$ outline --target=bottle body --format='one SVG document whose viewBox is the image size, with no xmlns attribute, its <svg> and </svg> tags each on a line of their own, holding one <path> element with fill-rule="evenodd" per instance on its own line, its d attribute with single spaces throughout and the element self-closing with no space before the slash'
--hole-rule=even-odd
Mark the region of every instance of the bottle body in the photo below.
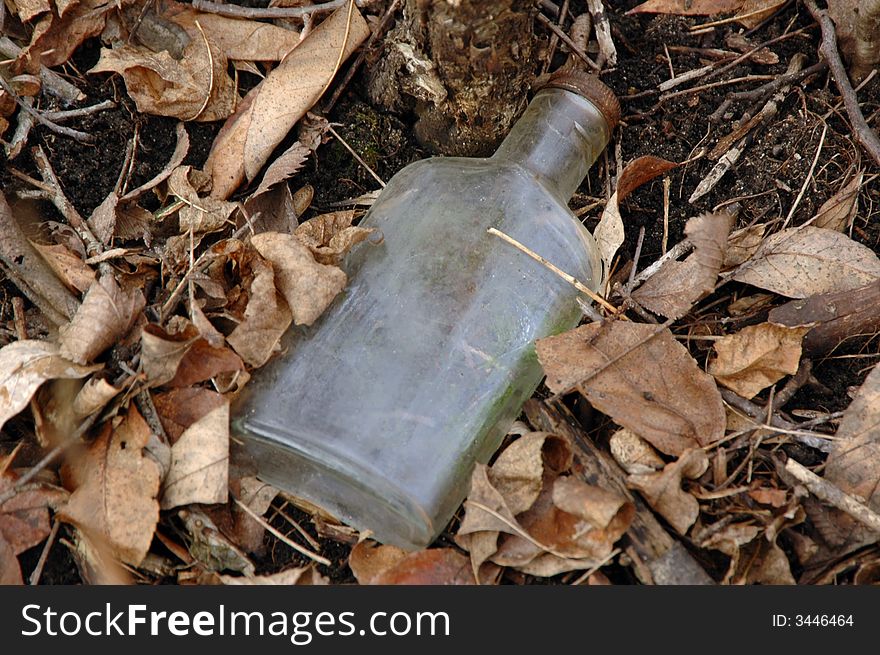
<svg viewBox="0 0 880 655">
<path fill-rule="evenodd" d="M 382 244 L 360 243 L 346 261 L 349 284 L 314 327 L 292 329 L 286 337 L 287 354 L 264 367 L 247 386 L 234 411 L 233 429 L 256 459 L 262 479 L 318 504 L 357 528 L 371 530 L 378 540 L 408 548 L 424 547 L 439 533 L 465 496 L 474 462 L 487 460 L 543 375 L 534 352 L 534 340 L 574 327 L 579 320 L 578 292 L 564 280 L 486 230 L 496 227 L 592 287 L 601 271 L 594 242 L 555 189 L 506 156 L 486 159 L 435 158 L 414 163 L 393 177 L 362 223 L 382 231 Z"/>
</svg>

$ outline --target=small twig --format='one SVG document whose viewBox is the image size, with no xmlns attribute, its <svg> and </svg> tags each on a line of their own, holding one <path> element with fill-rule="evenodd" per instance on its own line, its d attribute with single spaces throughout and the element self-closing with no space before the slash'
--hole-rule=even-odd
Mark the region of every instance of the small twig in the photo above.
<svg viewBox="0 0 880 655">
<path fill-rule="evenodd" d="M 880 516 L 868 507 L 826 480 L 817 475 L 792 458 L 788 458 L 783 469 L 798 481 L 802 483 L 813 495 L 844 512 L 864 525 L 876 532 L 880 532 Z"/>
<path fill-rule="evenodd" d="M 348 4 L 349 0 L 332 0 L 326 3 L 295 7 L 274 7 L 264 8 L 244 7 L 236 5 L 219 3 L 208 0 L 193 0 L 192 7 L 200 11 L 228 17 L 255 19 L 278 19 L 300 18 L 311 14 L 331 12 Z M 370 5 L 370 0 L 360 0 L 355 3 L 359 7 L 364 7 Z"/>
<path fill-rule="evenodd" d="M 386 184 L 378 175 L 338 133 L 334 129 L 331 125 L 328 124 L 328 130 L 352 155 L 356 160 L 378 183 L 383 188 L 385 188 Z"/>
<path fill-rule="evenodd" d="M 670 249 L 656 261 L 646 268 L 633 279 L 633 288 L 642 283 L 651 277 L 669 260 L 676 260 L 680 257 L 690 252 L 694 247 L 692 242 L 685 238 Z"/>
<path fill-rule="evenodd" d="M 330 566 L 332 562 L 318 554 L 311 551 L 298 544 L 272 526 L 262 517 L 244 503 L 237 498 L 232 497 L 235 503 L 266 530 L 284 543 L 303 555 L 317 562 L 326 566 Z"/>
<path fill-rule="evenodd" d="M 669 231 L 670 190 L 671 184 L 671 179 L 668 175 L 663 178 L 663 190 L 664 214 L 663 231 L 661 245 L 661 254 L 665 254 L 667 251 Z"/>
<path fill-rule="evenodd" d="M 618 309 L 574 277 L 563 271 L 544 258 L 511 237 L 493 227 L 489 227 L 487 232 L 502 239 L 547 268 L 593 300 L 609 311 L 614 313 L 618 313 Z"/>
<path fill-rule="evenodd" d="M 93 144 L 96 140 L 94 136 L 74 129 L 58 125 L 45 117 L 43 114 L 24 102 L 6 81 L 4 77 L 0 74 L 0 86 L 16 103 L 22 110 L 29 114 L 39 123 L 48 129 L 59 134 L 72 138 L 82 143 L 89 144 Z"/>
<path fill-rule="evenodd" d="M 804 0 L 805 5 L 815 20 L 819 23 L 822 34 L 822 38 L 819 51 L 828 64 L 836 84 L 844 100 L 845 108 L 857 140 L 876 163 L 880 165 L 880 139 L 867 123 L 862 112 L 846 71 L 841 60 L 837 46 L 837 42 L 834 24 L 825 10 L 819 10 L 814 0 Z"/>
<path fill-rule="evenodd" d="M 360 51 L 354 62 L 349 68 L 345 76 L 337 86 L 329 100 L 324 106 L 323 111 L 325 115 L 330 113 L 344 90 L 350 82 L 372 48 L 378 39 L 383 36 L 399 7 L 402 0 L 393 0 L 390 4 L 364 46 Z"/>
<path fill-rule="evenodd" d="M 106 100 L 99 103 L 85 107 L 66 110 L 47 112 L 42 112 L 43 117 L 56 122 L 73 118 L 77 118 L 91 115 L 106 110 L 112 109 L 117 106 L 115 102 L 111 100 Z"/>
<path fill-rule="evenodd" d="M 701 24 L 691 26 L 689 29 L 693 32 L 707 28 L 720 26 L 734 22 L 760 14 L 767 11 L 766 7 L 759 7 L 759 8 L 744 14 L 740 14 L 717 20 Z"/>
<path fill-rule="evenodd" d="M 612 66 L 617 65 L 617 52 L 611 34 L 611 30 L 609 20 L 602 0 L 586 0 L 587 6 L 591 15 L 593 20 L 596 37 L 600 52 L 600 64 L 608 63 Z"/>
<path fill-rule="evenodd" d="M 812 373 L 812 362 L 808 359 L 802 359 L 796 372 L 779 392 L 775 395 L 775 400 L 777 408 L 782 408 L 788 404 L 801 387 L 808 382 Z M 803 424 L 799 424 L 800 428 L 807 427 Z"/>
<path fill-rule="evenodd" d="M 570 52 L 578 57 L 592 69 L 597 72 L 601 70 L 599 65 L 595 62 L 580 48 L 571 40 L 569 36 L 550 19 L 544 15 L 539 13 L 537 16 L 539 20 L 569 48 Z"/>
<path fill-rule="evenodd" d="M 551 36 L 547 51 L 546 57 L 542 66 L 542 75 L 548 72 L 557 48 L 559 40 L 558 36 L 554 31 Z M 562 27 L 568 12 L 568 8 L 570 0 L 564 0 L 561 8 L 557 8 L 556 18 L 556 22 L 559 27 Z"/>
<path fill-rule="evenodd" d="M 60 526 L 60 521 L 54 520 L 50 533 L 43 548 L 39 559 L 35 568 L 29 578 L 29 585 L 34 586 L 38 585 L 46 562 L 48 558 L 49 554 L 57 536 Z"/>
<path fill-rule="evenodd" d="M 712 82 L 682 90 L 661 94 L 658 100 L 661 102 L 676 97 L 719 87 L 754 81 L 770 80 L 775 79 L 774 75 L 761 74 L 759 75 L 749 75 L 716 82 Z"/>
<path fill-rule="evenodd" d="M 631 267 L 627 285 L 626 286 L 627 290 L 632 288 L 637 270 L 645 235 L 645 227 L 641 225 L 639 232 L 636 246 Z"/>
<path fill-rule="evenodd" d="M 823 147 L 828 127 L 827 122 L 823 127 L 823 131 L 814 157 L 812 163 L 805 180 L 780 229 L 785 229 L 788 225 L 790 221 L 801 201 L 812 177 L 819 159 L 820 154 Z"/>
<path fill-rule="evenodd" d="M 83 241 L 89 254 L 93 255 L 102 252 L 103 248 L 87 224 L 66 197 L 51 165 L 42 147 L 38 146 L 32 150 L 33 156 L 38 169 L 45 183 L 51 187 L 52 191 L 51 199 L 54 204 Z"/>
</svg>

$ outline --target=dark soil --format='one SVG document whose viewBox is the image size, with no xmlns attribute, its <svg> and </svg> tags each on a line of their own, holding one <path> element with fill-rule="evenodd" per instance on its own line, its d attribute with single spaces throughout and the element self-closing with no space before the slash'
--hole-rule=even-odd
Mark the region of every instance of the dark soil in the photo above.
<svg viewBox="0 0 880 655">
<path fill-rule="evenodd" d="M 723 102 L 728 91 L 754 87 L 764 82 L 722 87 L 682 95 L 658 104 L 656 94 L 644 94 L 671 77 L 664 47 L 725 48 L 725 35 L 741 28 L 731 23 L 702 36 L 692 36 L 687 29 L 702 20 L 669 16 L 623 16 L 638 0 L 609 3 L 620 65 L 602 77 L 621 97 L 624 125 L 615 136 L 622 163 L 646 154 L 682 162 L 695 156 L 700 148 L 709 148 L 730 131 L 732 122 L 748 107 L 735 104 L 722 124 L 711 124 L 707 117 Z M 773 123 L 759 133 L 736 167 L 706 196 L 691 207 L 687 198 L 714 163 L 704 158 L 671 171 L 668 244 L 681 240 L 686 219 L 737 199 L 741 205 L 737 226 L 785 217 L 805 181 L 822 135 L 823 115 L 833 109 L 836 95 L 824 73 L 795 86 L 786 96 Z M 30 145 L 43 144 L 69 198 L 83 216 L 88 216 L 117 184 L 127 145 L 137 127 L 139 138 L 131 187 L 144 182 L 162 170 L 175 143 L 175 120 L 138 113 L 117 76 L 83 74 L 77 81 L 88 94 L 87 105 L 108 97 L 118 103 L 117 108 L 71 123 L 71 127 L 94 134 L 98 145 L 91 148 L 37 127 Z M 356 77 L 328 118 L 347 141 L 384 180 L 410 162 L 425 156 L 412 133 L 413 116 L 390 116 L 369 106 L 361 77 Z M 847 390 L 860 384 L 875 355 L 877 343 L 855 339 L 815 365 L 815 376 L 822 385 L 804 387 L 790 406 L 826 411 L 842 410 L 851 401 Z M 376 182 L 335 139 L 322 146 L 290 186 L 310 184 L 315 188 L 314 211 L 335 209 L 340 202 L 377 188 Z M 838 109 L 828 117 L 821 165 L 814 172 L 792 220 L 795 225 L 805 220 L 843 184 L 846 174 L 865 160 Z M 633 257 L 640 227 L 646 231 L 639 266 L 643 268 L 660 256 L 663 231 L 663 189 L 660 177 L 634 192 L 623 204 L 628 237 L 621 251 L 621 264 Z M 818 27 L 772 46 L 780 61 L 771 67 L 742 63 L 720 79 L 783 73 L 794 53 L 806 54 L 808 65 L 817 62 Z M 746 35 L 756 44 L 811 25 L 809 17 L 792 2 L 785 10 Z M 853 237 L 880 252 L 880 222 L 872 219 L 880 200 L 877 187 L 870 187 L 853 231 Z M 41 579 L 46 584 L 78 581 L 68 548 L 56 542 Z M 323 552 L 335 565 L 318 569 L 334 582 L 355 582 L 346 564 L 349 546 L 319 537 Z M 259 572 L 277 571 L 288 563 L 305 563 L 298 554 L 267 534 L 265 555 L 257 560 Z M 186 124 L 192 143 L 186 163 L 196 166 L 203 164 L 219 124 Z M 590 197 L 604 196 L 608 166 L 596 165 L 572 202 L 573 210 L 590 203 Z M 98 44 L 92 40 L 79 49 L 69 70 L 87 71 L 97 59 Z M 859 92 L 866 116 L 880 105 L 880 81 L 875 80 Z M 701 66 L 700 55 L 676 52 L 671 57 L 677 75 Z M 36 177 L 28 149 L 9 165 Z M 3 167 L 0 183 L 8 195 L 23 185 Z M 25 576 L 35 567 L 41 547 L 25 553 L 21 559 Z M 294 509 L 292 516 L 318 539 L 309 516 Z M 606 571 L 617 582 L 632 582 L 630 570 Z M 584 223 L 592 229 L 598 220 L 599 209 L 587 213 Z M 712 573 L 724 572 L 726 563 L 704 562 Z M 505 582 L 540 582 L 512 574 Z M 736 285 L 728 285 L 731 299 L 745 291 Z M 583 1 L 571 2 L 573 13 L 583 12 Z M 9 302 L 3 302 L 2 320 L 10 318 Z M 609 165 L 614 165 L 614 148 L 608 148 Z"/>
</svg>

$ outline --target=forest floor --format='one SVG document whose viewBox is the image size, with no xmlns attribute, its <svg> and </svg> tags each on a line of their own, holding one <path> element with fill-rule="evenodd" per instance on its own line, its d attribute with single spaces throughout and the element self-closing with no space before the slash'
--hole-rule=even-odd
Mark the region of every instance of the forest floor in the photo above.
<svg viewBox="0 0 880 655">
<path fill-rule="evenodd" d="M 804 70 L 819 62 L 820 28 L 800 2 L 789 2 L 751 29 L 733 21 L 697 31 L 710 17 L 627 13 L 638 1 L 605 3 L 619 62 L 600 75 L 622 101 L 621 123 L 606 154 L 593 169 L 569 205 L 590 230 L 596 229 L 623 165 L 648 155 L 678 164 L 634 190 L 619 203 L 626 234 L 614 260 L 611 280 L 625 286 L 634 260 L 640 272 L 685 238 L 685 224 L 698 215 L 737 206 L 735 229 L 764 226 L 758 242 L 781 229 L 801 226 L 829 205 L 844 218 L 838 231 L 880 255 L 876 166 L 858 146 L 828 70 L 817 70 L 780 91 L 777 113 L 753 129 L 741 157 L 708 193 L 692 203 L 689 198 L 717 162 L 708 153 L 733 130 L 744 111 L 753 115 L 773 94 L 733 100 L 727 111 L 713 117 L 732 92 L 754 90 L 777 79 L 802 55 Z M 832 436 L 879 356 L 875 333 L 861 326 L 858 334 L 842 334 L 833 347 L 798 348 L 793 368 L 750 395 L 735 385 L 724 396 L 726 412 L 757 413 L 749 430 L 728 420 L 721 447 L 699 443 L 710 458 L 692 475 L 672 477 L 694 504 L 680 513 L 637 482 L 639 469 L 614 474 L 640 499 L 635 507 L 685 548 L 690 563 L 715 582 L 865 583 L 880 580 L 880 551 L 872 539 L 851 540 L 842 530 L 849 516 L 809 496 L 806 483 L 785 476 L 784 458 L 792 458 L 821 475 L 829 454 L 796 438 L 798 432 Z M 119 74 L 84 74 L 100 60 L 101 42 L 85 39 L 62 69 L 89 98 L 75 107 L 112 99 L 116 107 L 64 123 L 95 138 L 94 144 L 81 143 L 37 124 L 19 155 L 0 164 L 0 186 L 32 239 L 58 244 L 67 220 L 47 200 L 33 206 L 16 195 L 33 187 L 25 178 L 44 179 L 30 149 L 41 145 L 65 195 L 80 216 L 89 217 L 116 188 L 129 161 L 128 190 L 146 183 L 165 169 L 177 142 L 177 119 L 138 111 Z M 246 546 L 237 505 L 196 501 L 162 511 L 139 566 L 126 565 L 123 574 L 142 583 L 220 581 L 219 573 L 275 574 L 296 567 L 298 579 L 350 583 L 388 574 L 405 555 L 395 552 L 379 573 L 372 572 L 363 551 L 350 566 L 356 535 L 278 496 L 258 512 L 290 541 L 323 558 L 318 564 L 269 532 L 259 531 L 256 545 Z M 753 278 L 732 279 L 697 300 L 671 324 L 677 342 L 686 346 L 698 369 L 706 372 L 721 338 L 768 322 L 769 311 L 795 298 L 868 286 L 872 268 L 862 284 L 785 294 L 771 284 L 758 291 Z M 362 69 L 349 83 L 326 119 L 383 181 L 427 154 L 414 137 L 412 115 L 392 115 L 370 105 Z M 639 537 L 629 533 L 593 565 L 545 566 L 475 562 L 480 576 L 504 584 L 639 583 L 651 577 L 639 565 Z M 289 181 L 292 192 L 310 185 L 314 194 L 299 222 L 352 206 L 347 201 L 379 188 L 372 174 L 330 135 Z M 538 389 L 533 402 L 578 421 L 571 432 L 572 473 L 602 487 L 583 458 L 611 457 L 610 436 L 629 419 L 601 407 L 589 409 L 590 389 L 559 397 L 551 383 Z M 99 580 L 74 518 L 57 524 L 58 506 L 49 501 L 51 524 L 61 528 L 16 553 L 25 581 L 38 568 L 41 584 L 69 584 Z M 162 260 L 170 235 L 161 228 L 150 234 L 151 243 L 118 240 L 112 245 L 142 256 L 113 262 L 125 277 L 141 276 L 147 312 L 131 324 L 159 323 L 159 309 L 187 263 Z M 0 474 L 8 467 L 18 478 L 37 465 L 49 446 L 29 409 L 10 417 L 0 435 Z M 8 277 L 0 285 L 2 341 L 54 338 L 28 299 L 22 317 L 21 291 Z M 458 580 L 455 563 L 467 560 L 467 544 L 459 537 L 463 509 L 431 549 L 455 554 L 440 567 L 430 558 L 425 581 Z M 203 167 L 223 122 L 185 122 L 190 144 L 182 166 Z M 770 45 L 716 76 L 659 90 L 661 84 L 696 69 L 725 62 L 764 42 Z M 223 544 L 205 546 L 187 521 L 187 512 L 212 517 Z M 121 338 L 127 345 L 100 359 L 118 381 L 139 342 Z M 880 80 L 873 78 L 857 91 L 862 112 L 873 120 L 880 105 Z M 243 303 L 205 305 L 221 332 L 230 335 L 223 314 L 241 319 Z M 77 488 L 58 469 L 62 456 L 34 479 L 52 487 Z M 683 463 L 687 451 L 659 448 L 661 470 Z M 140 202 L 149 213 L 167 206 L 169 196 L 147 193 Z M 164 397 L 178 387 L 170 384 L 151 391 L 167 431 Z M 240 548 L 234 564 L 218 565 L 215 548 Z M 194 256 L 233 233 L 230 226 L 207 237 Z M 879 500 L 858 492 L 859 479 L 848 493 L 867 508 Z M 531 429 L 542 429 L 535 405 L 521 418 Z M 782 432 L 764 431 L 771 415 L 786 423 Z M 551 33 L 537 20 L 534 27 L 546 48 Z M 648 323 L 660 325 L 669 314 L 657 310 Z M 133 159 L 127 153 L 135 130 L 139 137 Z M 386 4 L 380 2 L 365 11 L 381 16 Z M 571 1 L 572 13 L 585 11 L 585 2 Z M 625 295 L 610 294 L 611 304 L 625 304 Z M 551 64 L 563 62 L 565 52 L 558 48 Z M 630 317 L 641 322 L 645 312 L 629 310 Z M 257 78 L 242 72 L 243 83 L 253 85 Z M 594 454 L 585 453 L 583 439 L 590 440 Z M 856 178 L 855 192 L 840 194 Z M 839 275 L 846 277 L 844 248 Z M 581 552 L 570 561 L 591 559 Z"/>
</svg>

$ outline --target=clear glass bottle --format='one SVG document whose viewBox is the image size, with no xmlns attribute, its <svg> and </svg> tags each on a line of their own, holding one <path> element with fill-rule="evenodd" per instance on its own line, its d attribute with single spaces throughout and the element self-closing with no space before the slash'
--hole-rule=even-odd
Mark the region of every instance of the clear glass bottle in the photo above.
<svg viewBox="0 0 880 655">
<path fill-rule="evenodd" d="M 444 527 L 466 495 L 474 462 L 487 460 L 543 376 L 534 351 L 534 340 L 575 327 L 581 317 L 575 288 L 519 250 L 486 231 L 494 226 L 589 286 L 598 285 L 601 268 L 594 241 L 566 204 L 608 142 L 620 112 L 616 98 L 597 78 L 577 70 L 557 72 L 536 95 L 495 154 L 488 159 L 432 158 L 413 163 L 393 177 L 362 221 L 384 235 L 381 245 L 363 243 L 356 247 L 345 262 L 350 284 L 312 328 L 293 328 L 285 337 L 286 353 L 257 372 L 233 410 L 233 433 L 247 445 L 265 481 L 317 504 L 358 529 L 371 531 L 380 541 L 411 549 L 427 546 Z"/>
</svg>

